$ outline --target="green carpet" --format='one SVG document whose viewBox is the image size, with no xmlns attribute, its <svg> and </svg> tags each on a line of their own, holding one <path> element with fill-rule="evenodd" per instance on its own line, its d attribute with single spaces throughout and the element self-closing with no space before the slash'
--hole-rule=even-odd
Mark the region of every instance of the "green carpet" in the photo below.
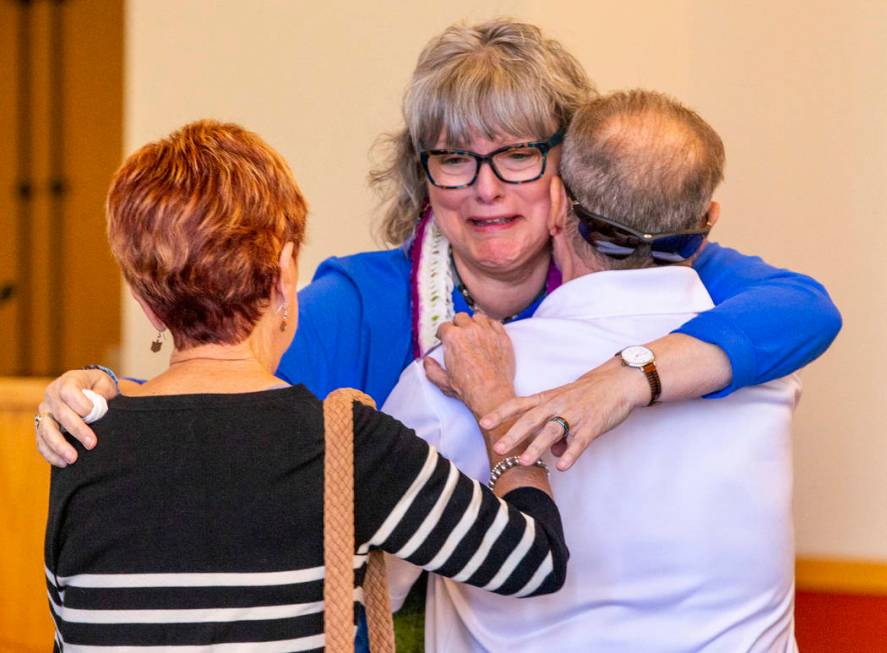
<svg viewBox="0 0 887 653">
<path fill-rule="evenodd" d="M 400 611 L 394 615 L 394 620 L 396 643 L 396 649 L 398 653 L 424 653 L 424 618 L 427 574 L 423 573 L 420 579 L 412 588 Z"/>
</svg>

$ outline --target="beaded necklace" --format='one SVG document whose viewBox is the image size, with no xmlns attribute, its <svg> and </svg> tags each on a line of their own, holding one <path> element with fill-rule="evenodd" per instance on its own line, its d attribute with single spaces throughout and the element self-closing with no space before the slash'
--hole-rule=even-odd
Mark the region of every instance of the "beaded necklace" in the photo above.
<svg viewBox="0 0 887 653">
<path fill-rule="evenodd" d="M 485 313 L 478 306 L 476 301 L 462 280 L 458 272 L 452 253 L 452 248 L 450 248 L 450 265 L 452 277 L 455 287 L 459 292 L 473 313 Z M 529 308 L 543 299 L 549 293 L 547 280 L 528 304 L 515 314 L 506 317 L 499 320 L 502 324 L 507 324 L 517 319 Z"/>
<path fill-rule="evenodd" d="M 431 207 L 427 206 L 422 212 L 413 237 L 403 244 L 403 249 L 410 262 L 410 295 L 413 354 L 415 358 L 420 358 L 440 343 L 436 335 L 440 324 L 453 319 L 455 312 L 453 301 L 455 282 L 458 276 L 452 266 L 449 242 L 434 222 Z M 519 313 L 509 317 L 502 322 L 509 322 L 519 318 L 561 284 L 560 272 L 552 261 L 549 267 L 546 283 L 531 303 Z M 476 302 L 459 279 L 459 295 L 473 312 L 478 310 Z"/>
</svg>

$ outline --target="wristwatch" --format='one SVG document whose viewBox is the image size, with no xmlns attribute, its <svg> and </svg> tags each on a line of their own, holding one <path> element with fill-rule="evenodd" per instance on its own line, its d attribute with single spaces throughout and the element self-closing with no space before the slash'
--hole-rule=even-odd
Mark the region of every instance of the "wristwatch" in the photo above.
<svg viewBox="0 0 887 653">
<path fill-rule="evenodd" d="M 655 363 L 655 357 L 653 353 L 649 348 L 638 345 L 626 347 L 615 355 L 621 359 L 623 365 L 641 370 L 645 374 L 651 389 L 651 399 L 648 406 L 656 402 L 661 393 L 661 381 Z"/>
</svg>

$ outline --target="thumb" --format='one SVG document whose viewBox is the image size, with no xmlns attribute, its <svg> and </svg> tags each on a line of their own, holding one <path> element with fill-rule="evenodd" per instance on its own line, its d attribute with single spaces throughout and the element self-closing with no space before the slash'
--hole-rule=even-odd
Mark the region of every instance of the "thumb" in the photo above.
<svg viewBox="0 0 887 653">
<path fill-rule="evenodd" d="M 446 395 L 455 398 L 456 394 L 450 383 L 448 372 L 433 358 L 428 356 L 423 359 L 423 365 L 427 378 L 442 392 Z"/>
</svg>

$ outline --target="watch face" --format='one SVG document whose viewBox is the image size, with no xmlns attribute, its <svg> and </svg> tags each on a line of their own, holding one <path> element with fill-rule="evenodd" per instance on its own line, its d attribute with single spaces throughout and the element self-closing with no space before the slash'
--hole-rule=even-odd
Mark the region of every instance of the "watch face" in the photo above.
<svg viewBox="0 0 887 653">
<path fill-rule="evenodd" d="M 626 364 L 633 367 L 641 367 L 653 361 L 654 357 L 651 350 L 643 346 L 630 346 L 622 351 L 621 355 Z"/>
</svg>

